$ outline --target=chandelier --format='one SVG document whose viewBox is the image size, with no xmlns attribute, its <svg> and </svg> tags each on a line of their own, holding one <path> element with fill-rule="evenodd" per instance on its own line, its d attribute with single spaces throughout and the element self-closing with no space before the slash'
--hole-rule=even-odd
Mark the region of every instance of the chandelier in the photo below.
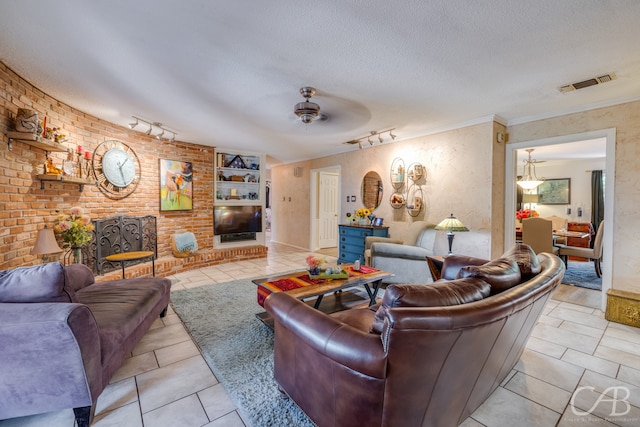
<svg viewBox="0 0 640 427">
<path fill-rule="evenodd" d="M 523 173 L 521 178 L 517 182 L 518 185 L 524 189 L 531 190 L 539 186 L 545 179 L 538 179 L 535 174 L 535 163 L 539 162 L 531 158 L 531 153 L 535 149 L 525 149 L 528 153 L 528 159 L 524 160 Z"/>
</svg>

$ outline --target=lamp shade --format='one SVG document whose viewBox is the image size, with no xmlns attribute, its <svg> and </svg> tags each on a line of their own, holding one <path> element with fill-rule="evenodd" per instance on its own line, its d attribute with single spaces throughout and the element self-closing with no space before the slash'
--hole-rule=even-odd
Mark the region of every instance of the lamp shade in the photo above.
<svg viewBox="0 0 640 427">
<path fill-rule="evenodd" d="M 524 194 L 523 197 L 523 203 L 538 203 L 539 201 L 539 194 Z"/>
<path fill-rule="evenodd" d="M 55 238 L 53 229 L 49 228 L 44 228 L 39 230 L 37 235 L 35 244 L 30 253 L 33 255 L 43 254 L 43 255 L 62 252 L 63 251 L 59 246 Z"/>
<path fill-rule="evenodd" d="M 436 230 L 457 231 L 469 231 L 467 227 L 465 227 L 463 223 L 451 214 L 450 216 L 446 218 L 438 224 L 435 228 Z"/>
<path fill-rule="evenodd" d="M 539 180 L 521 180 L 516 183 L 522 188 L 526 190 L 531 190 L 542 184 L 543 181 Z"/>
</svg>

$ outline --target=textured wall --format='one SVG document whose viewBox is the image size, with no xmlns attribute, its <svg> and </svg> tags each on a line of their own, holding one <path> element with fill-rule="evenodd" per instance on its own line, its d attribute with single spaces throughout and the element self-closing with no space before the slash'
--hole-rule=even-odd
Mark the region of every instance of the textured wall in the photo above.
<svg viewBox="0 0 640 427">
<path fill-rule="evenodd" d="M 383 217 L 392 237 L 401 238 L 411 221 L 422 220 L 437 223 L 453 212 L 471 231 L 457 234 L 454 243 L 454 252 L 486 257 L 491 257 L 493 244 L 491 240 L 492 214 L 494 207 L 492 200 L 498 200 L 498 210 L 502 219 L 504 208 L 504 144 L 495 143 L 493 121 L 481 124 L 391 144 L 379 144 L 372 147 L 308 161 L 277 166 L 272 169 L 273 201 L 273 240 L 305 248 L 310 248 L 309 218 L 310 174 L 311 170 L 338 166 L 341 171 L 341 224 L 346 214 L 363 206 L 360 193 L 362 179 L 369 170 L 377 171 L 382 178 L 384 188 L 382 205 L 374 212 L 377 217 Z M 390 167 L 396 157 L 403 158 L 406 167 L 415 162 L 419 162 L 426 168 L 426 179 L 422 187 L 426 208 L 415 218 L 410 216 L 405 209 L 393 209 L 388 201 L 393 191 L 390 180 Z M 437 250 L 441 253 L 447 253 L 446 235 L 440 233 L 437 243 Z M 294 167 L 302 167 L 305 173 L 300 179 L 293 176 Z M 357 203 L 346 202 L 346 195 L 357 195 Z M 503 240 L 501 236 L 497 241 L 498 251 L 502 251 Z"/>
<path fill-rule="evenodd" d="M 56 210 L 67 213 L 72 206 L 83 206 L 93 218 L 104 218 L 118 214 L 139 215 L 155 215 L 158 219 L 158 253 L 160 257 L 171 254 L 170 236 L 177 231 L 190 231 L 196 234 L 200 249 L 212 249 L 213 241 L 212 197 L 213 179 L 213 148 L 180 142 L 159 141 L 144 134 L 97 119 L 60 102 L 31 85 L 0 62 L 0 242 L 2 249 L 0 256 L 0 270 L 40 262 L 29 253 L 35 241 L 37 230 L 46 224 L 52 225 L 57 215 Z M 18 108 L 30 108 L 38 111 L 41 119 L 46 115 L 48 124 L 61 127 L 69 137 L 69 142 L 62 144 L 70 148 L 81 145 L 92 152 L 99 143 L 109 139 L 118 139 L 130 145 L 139 157 L 142 168 L 142 181 L 134 193 L 125 199 L 116 201 L 107 198 L 94 186 L 86 185 L 83 192 L 78 192 L 78 185 L 46 182 L 43 190 L 34 175 L 41 173 L 45 158 L 45 151 L 19 142 L 13 143 L 13 150 L 8 150 L 6 132 L 13 129 L 13 120 Z M 160 158 L 193 162 L 194 180 L 194 207 L 193 211 L 159 212 L 159 162 Z M 59 166 L 66 153 L 53 153 L 54 162 Z"/>
</svg>

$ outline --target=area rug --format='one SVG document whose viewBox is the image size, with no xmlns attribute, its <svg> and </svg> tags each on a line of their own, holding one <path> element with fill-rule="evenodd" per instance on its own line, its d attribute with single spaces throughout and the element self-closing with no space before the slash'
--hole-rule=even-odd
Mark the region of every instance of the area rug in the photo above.
<svg viewBox="0 0 640 427">
<path fill-rule="evenodd" d="M 562 283 L 594 290 L 602 290 L 602 278 L 598 278 L 595 272 L 594 264 L 592 261 L 588 262 L 573 261 L 569 260 Z"/>
<path fill-rule="evenodd" d="M 281 395 L 273 378 L 273 331 L 256 318 L 255 314 L 263 310 L 256 302 L 256 286 L 249 280 L 238 280 L 221 284 L 206 285 L 196 288 L 172 292 L 171 301 L 175 311 L 179 316 L 199 347 L 217 379 L 221 382 L 236 405 L 244 420 L 251 426 L 259 427 L 268 426 L 289 426 L 310 427 L 314 425 L 304 413 L 291 401 Z"/>
</svg>

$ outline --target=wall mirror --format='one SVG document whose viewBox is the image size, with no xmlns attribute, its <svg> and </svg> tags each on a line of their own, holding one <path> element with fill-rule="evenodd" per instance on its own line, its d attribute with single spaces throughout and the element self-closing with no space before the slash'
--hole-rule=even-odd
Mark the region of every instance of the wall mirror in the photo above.
<svg viewBox="0 0 640 427">
<path fill-rule="evenodd" d="M 362 183 L 361 195 L 364 207 L 373 210 L 379 206 L 381 202 L 383 194 L 383 187 L 380 175 L 374 171 L 370 171 L 365 174 Z"/>
</svg>

